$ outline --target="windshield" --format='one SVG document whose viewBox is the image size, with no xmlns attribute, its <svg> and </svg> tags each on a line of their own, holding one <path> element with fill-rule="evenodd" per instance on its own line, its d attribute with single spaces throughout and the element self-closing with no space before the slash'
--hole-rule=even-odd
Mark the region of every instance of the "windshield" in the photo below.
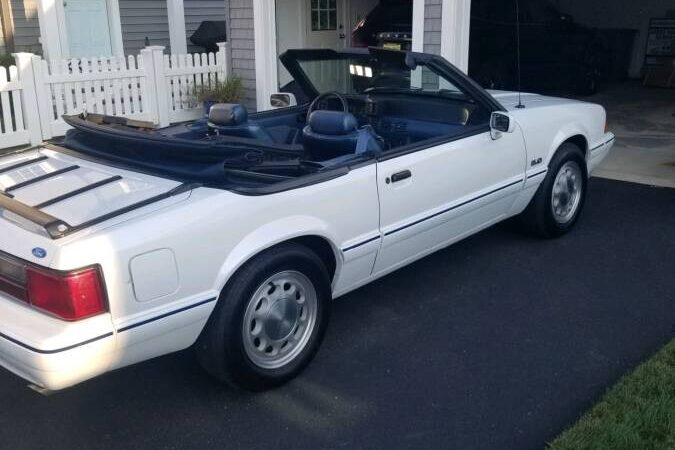
<svg viewBox="0 0 675 450">
<path fill-rule="evenodd" d="M 361 57 L 355 57 L 315 59 L 298 61 L 300 68 L 309 81 L 319 93 L 335 91 L 345 94 L 361 94 L 378 90 L 388 90 L 437 93 L 442 92 L 460 92 L 452 83 L 445 79 L 440 77 L 426 66 L 419 66 L 413 70 L 398 61 L 382 61 L 368 54 Z"/>
</svg>

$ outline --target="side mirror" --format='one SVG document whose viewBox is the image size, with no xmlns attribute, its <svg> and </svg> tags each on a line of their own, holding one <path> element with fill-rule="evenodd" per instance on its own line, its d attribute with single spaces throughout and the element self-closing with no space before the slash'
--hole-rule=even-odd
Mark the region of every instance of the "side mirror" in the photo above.
<svg viewBox="0 0 675 450">
<path fill-rule="evenodd" d="M 490 122 L 491 135 L 493 139 L 498 139 L 502 133 L 512 133 L 515 128 L 515 122 L 509 114 L 502 112 L 496 111 L 491 113 Z"/>
<path fill-rule="evenodd" d="M 297 105 L 297 101 L 293 93 L 273 93 L 270 97 L 270 104 L 272 108 L 282 108 L 289 107 Z"/>
</svg>

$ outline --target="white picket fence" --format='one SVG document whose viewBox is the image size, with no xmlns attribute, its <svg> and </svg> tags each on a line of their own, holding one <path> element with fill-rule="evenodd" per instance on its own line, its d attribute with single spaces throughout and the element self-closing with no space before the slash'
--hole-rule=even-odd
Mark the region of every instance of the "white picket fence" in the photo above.
<svg viewBox="0 0 675 450">
<path fill-rule="evenodd" d="M 172 123 L 196 119 L 203 114 L 203 108 L 192 95 L 197 87 L 223 81 L 229 74 L 227 63 L 227 43 L 218 43 L 219 51 L 215 53 L 176 55 L 165 55 L 162 45 L 143 48 L 138 56 L 62 60 L 48 62 L 30 53 L 14 53 L 16 66 L 11 66 L 8 71 L 0 66 L 0 149 L 29 143 L 34 145 L 65 133 L 69 127 L 62 119 L 63 114 L 77 114 L 83 111 L 150 121 L 162 127 Z"/>
<path fill-rule="evenodd" d="M 11 66 L 8 71 L 5 67 L 0 67 L 0 115 L 2 120 L 0 120 L 0 147 L 8 147 L 20 145 L 30 141 L 29 133 L 25 127 L 22 111 L 21 101 L 22 83 L 18 75 L 18 71 L 15 66 Z"/>
</svg>

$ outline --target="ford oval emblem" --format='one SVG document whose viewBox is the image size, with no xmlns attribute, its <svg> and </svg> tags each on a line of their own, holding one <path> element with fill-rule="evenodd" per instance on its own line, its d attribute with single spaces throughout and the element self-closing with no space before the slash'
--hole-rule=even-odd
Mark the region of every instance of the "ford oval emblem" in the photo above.
<svg viewBox="0 0 675 450">
<path fill-rule="evenodd" d="M 45 258 L 47 254 L 46 250 L 42 248 L 38 247 L 36 247 L 32 249 L 32 253 L 35 257 L 40 258 Z"/>
</svg>

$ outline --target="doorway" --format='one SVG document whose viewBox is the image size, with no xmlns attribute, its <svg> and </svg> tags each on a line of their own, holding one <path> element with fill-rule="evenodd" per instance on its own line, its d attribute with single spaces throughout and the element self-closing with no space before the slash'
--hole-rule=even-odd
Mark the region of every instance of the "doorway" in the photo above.
<svg viewBox="0 0 675 450">
<path fill-rule="evenodd" d="M 64 10 L 69 57 L 103 57 L 112 55 L 112 49 L 107 0 L 65 0 L 63 4 Z"/>
<path fill-rule="evenodd" d="M 299 48 L 318 48 L 339 49 L 351 46 L 351 30 L 378 4 L 379 0 L 277 0 L 275 9 L 277 57 L 288 49 Z M 277 59 L 277 68 L 278 88 L 283 90 L 292 80 L 290 75 Z"/>
</svg>

